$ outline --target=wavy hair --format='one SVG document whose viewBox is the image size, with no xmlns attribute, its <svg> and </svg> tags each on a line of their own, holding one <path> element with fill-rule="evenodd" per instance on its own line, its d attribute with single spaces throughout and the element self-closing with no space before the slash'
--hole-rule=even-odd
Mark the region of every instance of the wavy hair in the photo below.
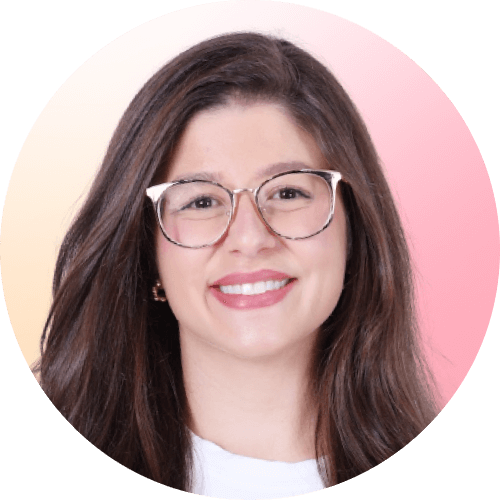
<svg viewBox="0 0 500 500">
<path fill-rule="evenodd" d="M 54 405 L 83 436 L 112 458 L 140 474 L 174 488 L 190 491 L 193 465 L 189 407 L 183 383 L 177 322 L 168 305 L 151 300 L 151 289 L 158 275 L 154 249 L 156 225 L 151 205 L 145 196 L 145 189 L 163 178 L 173 153 L 189 120 L 199 111 L 224 106 L 235 99 L 281 104 L 298 125 L 313 135 L 328 164 L 342 173 L 341 192 L 348 219 L 349 246 L 344 290 L 336 307 L 319 332 L 313 356 L 311 383 L 317 407 L 316 450 L 319 471 L 326 487 L 343 482 L 381 463 L 406 445 L 428 425 L 436 413 L 431 377 L 419 349 L 417 324 L 415 319 L 411 263 L 401 223 L 369 134 L 353 103 L 330 71 L 312 56 L 288 41 L 255 33 L 233 33 L 207 40 L 185 51 L 159 70 L 138 92 L 121 119 L 86 200 L 65 237 L 58 256 L 53 283 L 53 300 L 41 341 L 42 354 L 36 366 L 41 386 Z"/>
</svg>

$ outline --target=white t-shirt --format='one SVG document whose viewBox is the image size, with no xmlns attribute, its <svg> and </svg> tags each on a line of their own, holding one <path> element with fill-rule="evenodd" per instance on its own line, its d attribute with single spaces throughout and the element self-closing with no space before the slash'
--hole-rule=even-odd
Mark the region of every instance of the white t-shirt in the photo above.
<svg viewBox="0 0 500 500">
<path fill-rule="evenodd" d="M 194 484 L 193 493 L 217 498 L 251 500 L 281 498 L 313 492 L 324 488 L 317 469 L 316 460 L 312 459 L 296 463 L 262 460 L 233 454 L 223 449 L 217 445 L 192 434 L 194 455 Z"/>
</svg>

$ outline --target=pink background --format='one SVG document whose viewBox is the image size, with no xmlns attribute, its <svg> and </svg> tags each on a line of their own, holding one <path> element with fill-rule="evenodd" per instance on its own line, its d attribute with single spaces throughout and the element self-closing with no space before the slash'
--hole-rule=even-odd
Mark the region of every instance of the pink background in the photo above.
<svg viewBox="0 0 500 500">
<path fill-rule="evenodd" d="M 182 48 L 221 31 L 254 28 L 290 37 L 327 63 L 349 92 L 368 125 L 398 202 L 416 264 L 420 315 L 424 342 L 442 391 L 444 404 L 454 394 L 472 364 L 488 326 L 497 286 L 499 253 L 498 220 L 488 175 L 474 140 L 456 109 L 425 72 L 391 45 L 364 29 L 331 15 L 283 3 L 238 2 L 202 6 L 190 11 L 181 11 L 141 26 L 103 49 L 67 81 L 58 94 L 74 89 L 74 105 L 67 99 L 58 124 L 64 129 L 68 158 L 84 156 L 90 143 L 98 150 L 109 138 L 115 119 L 152 70 Z M 20 218 L 12 219 L 11 232 L 7 229 L 9 204 L 21 199 L 28 179 L 38 188 L 28 162 L 25 170 L 18 164 L 14 172 L 7 197 L 2 224 L 2 275 L 7 303 L 15 333 L 19 334 L 12 312 L 15 302 L 23 301 L 17 322 L 27 315 L 26 300 L 41 301 L 36 294 L 26 292 L 26 281 L 20 279 L 18 271 L 28 267 L 32 276 L 38 272 L 50 277 L 51 264 L 33 260 L 33 243 Z M 57 202 L 58 195 L 50 192 L 51 184 L 66 191 L 74 181 L 81 191 L 87 183 L 56 169 L 45 180 L 41 194 L 48 204 Z M 58 147 L 61 135 L 52 131 L 53 138 L 43 136 L 44 153 Z M 92 111 L 85 101 L 109 103 L 115 115 L 103 117 L 102 106 Z M 99 78 L 85 82 L 86 92 L 82 92 L 75 79 L 89 75 L 96 69 Z M 6 274 L 10 264 L 16 268 L 9 286 Z M 25 143 L 36 140 L 36 125 Z M 62 221 L 66 221 L 69 209 L 61 207 Z M 57 249 L 59 234 L 48 242 Z M 80 141 L 66 137 L 72 129 Z M 414 36 L 423 44 L 424 32 Z M 457 437 L 462 444 L 466 436 L 461 433 Z M 50 112 L 50 102 L 41 119 Z M 99 125 L 92 130 L 87 123 Z M 478 92 L 477 87 L 471 87 L 471 93 Z M 30 254 L 22 255 L 27 247 Z M 154 54 L 150 60 L 145 55 Z"/>
</svg>

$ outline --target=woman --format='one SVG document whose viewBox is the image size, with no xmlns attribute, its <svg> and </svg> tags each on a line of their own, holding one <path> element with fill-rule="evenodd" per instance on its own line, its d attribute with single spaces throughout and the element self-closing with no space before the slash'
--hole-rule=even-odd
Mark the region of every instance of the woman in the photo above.
<svg viewBox="0 0 500 500">
<path fill-rule="evenodd" d="M 377 465 L 401 449 L 429 424 L 435 414 L 430 378 L 418 349 L 410 261 L 401 225 L 367 130 L 348 96 L 328 70 L 307 53 L 288 42 L 257 34 L 242 33 L 220 36 L 187 50 L 157 72 L 134 98 L 118 126 L 87 199 L 61 246 L 54 278 L 54 300 L 42 339 L 42 355 L 38 367 L 42 388 L 65 417 L 94 445 L 130 469 L 174 488 L 215 496 L 256 498 L 290 496 L 343 482 Z M 226 469 L 220 482 L 213 474 L 213 460 Z M 289 477 L 300 478 L 290 486 Z"/>
</svg>

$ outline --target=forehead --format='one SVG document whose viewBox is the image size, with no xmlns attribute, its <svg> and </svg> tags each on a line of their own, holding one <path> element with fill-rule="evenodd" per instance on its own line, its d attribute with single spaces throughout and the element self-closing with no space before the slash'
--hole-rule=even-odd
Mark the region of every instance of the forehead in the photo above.
<svg viewBox="0 0 500 500">
<path fill-rule="evenodd" d="M 188 124 L 182 136 L 168 170 L 167 181 L 191 178 L 214 180 L 228 184 L 246 182 L 255 182 L 286 170 L 305 168 L 321 169 L 326 167 L 324 159 L 313 137 L 297 125 L 279 105 L 265 103 L 247 105 L 237 104 L 198 113 Z"/>
</svg>

